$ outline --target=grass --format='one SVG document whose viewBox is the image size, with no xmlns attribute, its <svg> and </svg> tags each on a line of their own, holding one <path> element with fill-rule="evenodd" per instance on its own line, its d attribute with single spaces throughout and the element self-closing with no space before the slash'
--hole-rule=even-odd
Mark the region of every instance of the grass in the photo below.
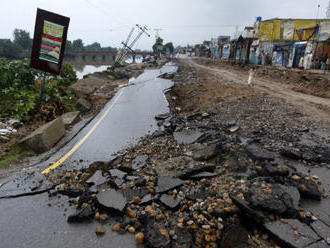
<svg viewBox="0 0 330 248">
<path fill-rule="evenodd" d="M 36 155 L 34 151 L 24 149 L 18 146 L 16 146 L 12 148 L 12 150 L 5 154 L 1 156 L 0 157 L 0 169 L 5 169 L 10 167 L 13 166 L 13 162 L 17 161 L 17 160 L 22 158 L 29 157 Z"/>
</svg>

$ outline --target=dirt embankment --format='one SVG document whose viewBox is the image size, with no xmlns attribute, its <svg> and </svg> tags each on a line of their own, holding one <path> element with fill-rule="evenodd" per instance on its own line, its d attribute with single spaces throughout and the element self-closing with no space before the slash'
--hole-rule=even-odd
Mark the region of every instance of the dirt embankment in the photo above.
<svg viewBox="0 0 330 248">
<path fill-rule="evenodd" d="M 326 98 L 330 98 L 330 73 L 320 73 L 322 72 L 314 73 L 313 71 L 303 70 L 287 69 L 275 67 L 265 66 L 257 66 L 257 77 L 262 79 L 272 81 L 270 82 L 289 85 L 292 90 L 303 93 L 320 97 Z M 202 59 L 198 59 L 197 62 L 201 64 L 210 66 L 219 67 L 234 71 L 241 74 L 248 74 L 248 71 L 251 67 L 251 65 L 243 67 L 233 66 L 227 63 L 217 60 Z"/>
</svg>

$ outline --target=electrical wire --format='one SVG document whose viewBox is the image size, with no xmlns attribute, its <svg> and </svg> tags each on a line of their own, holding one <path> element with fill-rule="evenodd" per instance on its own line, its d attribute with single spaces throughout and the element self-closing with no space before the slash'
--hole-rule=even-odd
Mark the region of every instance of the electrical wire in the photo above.
<svg viewBox="0 0 330 248">
<path fill-rule="evenodd" d="M 129 27 L 129 25 L 128 25 L 117 17 L 113 15 L 114 14 L 108 12 L 106 9 L 102 8 L 101 8 L 97 5 L 88 0 L 83 0 L 87 3 L 96 10 L 97 10 L 106 16 L 109 17 L 109 16 L 115 19 L 115 21 L 121 25 L 122 26 Z"/>
</svg>

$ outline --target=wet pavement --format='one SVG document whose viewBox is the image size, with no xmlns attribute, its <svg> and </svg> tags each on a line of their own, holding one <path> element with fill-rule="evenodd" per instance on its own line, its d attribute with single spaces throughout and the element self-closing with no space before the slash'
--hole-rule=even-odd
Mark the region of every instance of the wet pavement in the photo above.
<svg viewBox="0 0 330 248">
<path fill-rule="evenodd" d="M 169 106 L 164 94 L 165 90 L 173 86 L 172 82 L 168 80 L 157 78 L 160 74 L 175 72 L 177 67 L 172 64 L 167 64 L 159 70 L 148 70 L 126 86 L 121 88 L 114 97 L 94 119 L 76 136 L 65 146 L 46 161 L 37 166 L 23 171 L 9 179 L 0 188 L 0 213 L 0 218 L 2 247 L 109 247 L 109 243 L 113 247 L 137 247 L 133 236 L 126 235 L 122 236 L 112 232 L 110 226 L 106 226 L 107 234 L 99 239 L 93 231 L 95 223 L 85 224 L 68 224 L 62 214 L 72 211 L 73 207 L 68 206 L 68 197 L 62 196 L 49 198 L 47 193 L 40 193 L 53 187 L 40 173 L 49 166 L 51 162 L 58 161 L 82 140 L 86 139 L 80 145 L 56 170 L 69 170 L 84 168 L 93 162 L 109 160 L 114 152 L 134 143 L 142 136 L 157 129 L 157 125 L 154 116 L 168 112 Z M 89 133 L 94 128 L 93 132 Z"/>
</svg>

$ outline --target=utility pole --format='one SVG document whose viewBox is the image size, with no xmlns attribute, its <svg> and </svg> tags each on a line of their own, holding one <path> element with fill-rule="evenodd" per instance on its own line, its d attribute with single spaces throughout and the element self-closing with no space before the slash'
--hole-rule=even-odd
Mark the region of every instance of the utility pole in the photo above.
<svg viewBox="0 0 330 248">
<path fill-rule="evenodd" d="M 326 18 L 329 19 L 330 19 L 330 0 L 329 0 L 329 4 L 326 12 Z"/>
<path fill-rule="evenodd" d="M 156 40 L 160 37 L 159 32 L 163 30 L 160 28 L 154 28 L 156 29 L 152 29 L 156 32 L 156 35 L 155 36 Z"/>
<path fill-rule="evenodd" d="M 151 35 L 147 33 L 148 29 L 146 25 L 142 27 L 138 24 L 137 23 L 135 28 L 134 26 L 131 30 L 126 40 L 126 42 L 122 42 L 123 47 L 119 52 L 116 58 L 114 66 L 119 65 L 122 61 L 127 55 L 127 54 L 131 52 L 134 56 L 134 52 L 133 47 L 143 34 L 146 34 L 149 38 L 150 36 Z M 136 26 L 139 31 L 137 35 L 133 40 L 131 43 L 130 40 L 133 34 Z"/>
</svg>

